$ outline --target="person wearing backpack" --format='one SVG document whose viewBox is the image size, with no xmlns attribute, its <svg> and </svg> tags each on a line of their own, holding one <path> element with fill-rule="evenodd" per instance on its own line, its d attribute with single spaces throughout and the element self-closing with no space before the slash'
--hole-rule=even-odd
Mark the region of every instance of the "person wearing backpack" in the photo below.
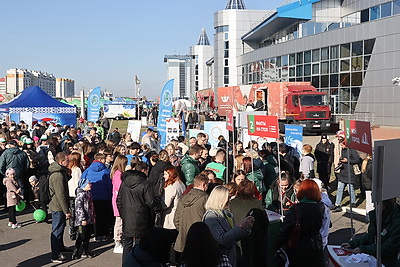
<svg viewBox="0 0 400 267">
<path fill-rule="evenodd" d="M 51 249 L 52 253 L 51 260 L 54 263 L 61 263 L 66 261 L 68 259 L 60 253 L 68 251 L 66 250 L 63 240 L 64 230 L 66 226 L 66 220 L 70 218 L 71 216 L 69 209 L 69 193 L 68 189 L 69 171 L 68 167 L 69 159 L 66 153 L 60 152 L 55 156 L 55 161 L 49 167 L 49 191 L 51 196 L 51 200 L 49 204 L 49 207 L 52 212 L 52 220 L 51 243 Z"/>
</svg>

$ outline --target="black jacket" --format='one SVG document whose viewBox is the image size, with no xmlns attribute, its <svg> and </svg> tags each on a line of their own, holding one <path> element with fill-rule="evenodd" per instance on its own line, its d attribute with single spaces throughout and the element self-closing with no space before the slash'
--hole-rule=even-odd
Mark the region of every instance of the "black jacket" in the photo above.
<svg viewBox="0 0 400 267">
<path fill-rule="evenodd" d="M 117 206 L 121 217 L 123 221 L 123 235 L 129 237 L 142 237 L 150 228 L 154 226 L 154 220 L 155 218 L 153 209 L 156 205 L 152 186 L 150 181 L 148 181 L 146 175 L 142 172 L 134 170 L 129 170 L 122 174 L 122 182 L 117 199 Z"/>
<path fill-rule="evenodd" d="M 344 159 L 344 158 L 348 159 L 348 161 L 342 164 L 341 170 L 338 174 L 338 180 L 343 183 L 357 184 L 357 178 L 354 172 L 353 165 L 358 164 L 360 164 L 361 160 L 356 150 L 349 148 L 344 148 L 341 153 L 342 157 L 340 158 Z M 349 175 L 350 172 L 350 177 Z"/>
<path fill-rule="evenodd" d="M 290 208 L 280 228 L 277 240 L 277 248 L 283 247 L 290 237 L 297 221 L 299 221 L 301 226 L 301 235 L 299 248 L 295 249 L 287 249 L 286 251 L 288 255 L 291 266 L 324 266 L 323 259 L 323 255 L 322 238 L 320 234 L 320 230 L 322 226 L 322 222 L 324 215 L 324 204 L 320 202 L 306 203 L 300 202 Z M 297 211 L 297 217 L 296 214 L 296 209 Z"/>
<path fill-rule="evenodd" d="M 166 161 L 158 160 L 151 170 L 149 176 L 149 180 L 152 184 L 154 189 L 154 195 L 157 197 L 161 196 L 164 190 L 164 181 L 163 174 L 166 167 L 172 166 L 171 162 L 170 161 Z"/>
<path fill-rule="evenodd" d="M 373 176 L 372 167 L 372 159 L 368 159 L 368 160 L 365 171 L 362 174 L 362 182 L 365 190 L 372 190 L 372 174 Z"/>
<path fill-rule="evenodd" d="M 320 173 L 330 173 L 331 167 L 334 157 L 334 144 L 333 144 L 328 141 L 327 140 L 324 144 L 321 140 L 316 146 L 315 151 L 315 157 L 317 161 L 317 172 Z"/>
</svg>

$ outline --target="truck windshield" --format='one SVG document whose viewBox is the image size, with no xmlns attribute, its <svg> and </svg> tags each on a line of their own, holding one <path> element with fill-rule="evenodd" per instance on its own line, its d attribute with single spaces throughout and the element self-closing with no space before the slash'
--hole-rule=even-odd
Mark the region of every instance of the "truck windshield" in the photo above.
<svg viewBox="0 0 400 267">
<path fill-rule="evenodd" d="M 322 106 L 326 105 L 325 102 L 325 95 L 300 95 L 300 104 L 303 106 Z"/>
</svg>

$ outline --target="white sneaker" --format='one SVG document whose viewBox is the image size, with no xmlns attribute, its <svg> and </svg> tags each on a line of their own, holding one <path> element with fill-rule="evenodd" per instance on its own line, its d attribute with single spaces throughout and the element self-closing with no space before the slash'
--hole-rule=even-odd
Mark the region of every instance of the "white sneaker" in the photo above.
<svg viewBox="0 0 400 267">
<path fill-rule="evenodd" d="M 120 254 L 124 253 L 123 252 L 123 247 L 121 243 L 116 243 L 114 249 L 113 248 L 113 253 Z"/>
<path fill-rule="evenodd" d="M 12 222 L 8 222 L 8 227 L 11 227 L 12 226 Z"/>
<path fill-rule="evenodd" d="M 12 224 L 11 228 L 12 226 L 12 229 L 16 229 L 21 228 L 22 225 L 19 223 L 15 223 L 17 224 Z"/>
</svg>

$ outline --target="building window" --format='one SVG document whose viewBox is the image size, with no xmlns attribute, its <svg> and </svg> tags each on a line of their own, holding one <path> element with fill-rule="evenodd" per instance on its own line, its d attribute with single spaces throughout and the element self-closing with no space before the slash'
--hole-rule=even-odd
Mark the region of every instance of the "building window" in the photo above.
<svg viewBox="0 0 400 267">
<path fill-rule="evenodd" d="M 311 61 L 311 51 L 309 50 L 310 51 L 305 51 L 304 54 L 304 63 L 310 63 Z"/>
<path fill-rule="evenodd" d="M 361 23 L 366 22 L 370 21 L 369 20 L 369 9 L 364 9 L 366 10 L 362 10 L 361 13 Z"/>
<path fill-rule="evenodd" d="M 229 75 L 229 68 L 228 67 L 224 67 L 224 75 Z"/>
<path fill-rule="evenodd" d="M 380 6 L 374 6 L 376 7 L 371 7 L 370 10 L 370 19 L 371 21 L 377 19 L 381 18 L 380 17 Z"/>
<path fill-rule="evenodd" d="M 381 16 L 382 18 L 387 17 L 392 15 L 392 3 L 390 2 L 388 3 L 382 4 L 381 7 Z"/>
<path fill-rule="evenodd" d="M 365 40 L 364 43 L 364 54 L 372 54 L 372 51 L 375 43 L 375 39 L 368 39 L 370 40 Z"/>
<path fill-rule="evenodd" d="M 347 44 L 341 44 L 340 47 L 340 57 L 343 58 L 350 57 L 350 43 L 345 43 Z"/>
<path fill-rule="evenodd" d="M 228 61 L 230 60 L 226 59 L 224 61 L 224 65 L 227 66 L 228 66 Z"/>
<path fill-rule="evenodd" d="M 393 2 L 393 15 L 400 14 L 400 0 L 397 0 Z"/>
<path fill-rule="evenodd" d="M 225 47 L 225 49 L 229 49 L 229 41 L 225 41 L 224 43 Z"/>
<path fill-rule="evenodd" d="M 312 50 L 312 61 L 314 62 L 318 62 L 320 59 L 320 50 L 318 49 L 314 49 L 316 50 Z"/>
<path fill-rule="evenodd" d="M 357 42 L 353 42 L 352 45 L 352 56 L 359 56 L 363 54 L 363 42 L 361 41 Z"/>
<path fill-rule="evenodd" d="M 329 47 L 324 47 L 326 48 L 321 48 L 321 60 L 329 60 Z"/>
<path fill-rule="evenodd" d="M 224 50 L 224 58 L 229 58 L 229 50 Z"/>
</svg>

